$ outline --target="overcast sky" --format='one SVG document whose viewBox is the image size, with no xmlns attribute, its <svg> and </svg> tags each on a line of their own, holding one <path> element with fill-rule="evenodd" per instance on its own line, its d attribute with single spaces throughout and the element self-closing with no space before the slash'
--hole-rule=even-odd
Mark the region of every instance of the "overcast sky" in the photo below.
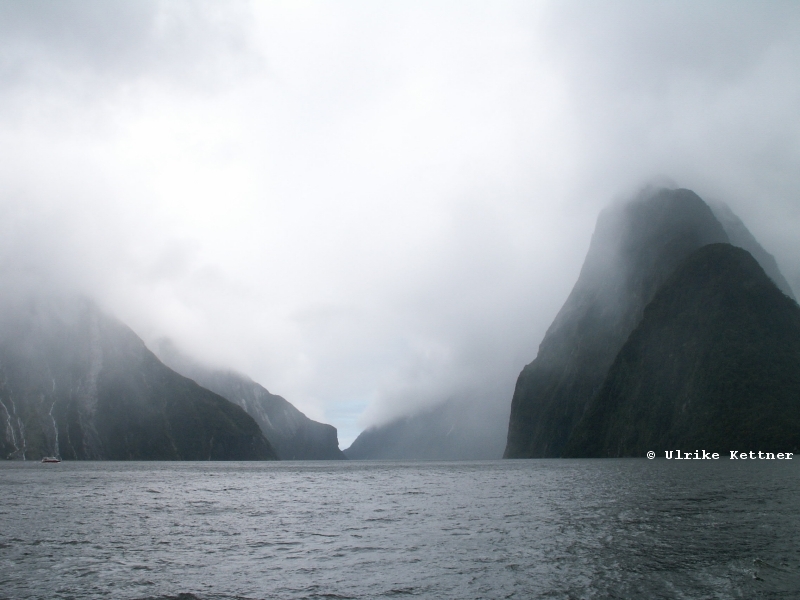
<svg viewBox="0 0 800 600">
<path fill-rule="evenodd" d="M 653 179 L 668 180 L 729 204 L 777 261 L 798 293 L 800 280 L 800 2 L 748 2 L 295 2 L 0 1 L 0 257 L 5 286 L 26 284 L 90 295 L 150 343 L 165 335 L 202 360 L 239 369 L 316 419 L 337 425 L 343 449 L 364 427 L 442 400 L 470 395 L 508 406 L 519 369 L 534 358 L 540 340 L 577 278 L 597 214 L 606 205 Z"/>
</svg>

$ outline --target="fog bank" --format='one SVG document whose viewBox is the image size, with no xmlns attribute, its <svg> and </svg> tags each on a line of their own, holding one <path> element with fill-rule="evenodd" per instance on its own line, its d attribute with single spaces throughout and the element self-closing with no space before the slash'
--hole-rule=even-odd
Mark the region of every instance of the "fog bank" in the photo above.
<svg viewBox="0 0 800 600">
<path fill-rule="evenodd" d="M 612 200 L 632 195 L 644 182 L 666 177 L 704 198 L 726 202 L 776 261 L 796 293 L 800 288 L 800 169 L 800 75 L 800 5 L 787 3 L 670 2 L 412 3 L 85 2 L 0 3 L 0 268 L 6 289 L 45 289 L 90 295 L 149 342 L 167 336 L 204 362 L 238 369 L 314 418 L 336 425 L 343 449 L 365 428 L 459 397 L 509 405 L 517 373 L 535 357 L 539 342 L 576 280 L 599 211 Z"/>
</svg>

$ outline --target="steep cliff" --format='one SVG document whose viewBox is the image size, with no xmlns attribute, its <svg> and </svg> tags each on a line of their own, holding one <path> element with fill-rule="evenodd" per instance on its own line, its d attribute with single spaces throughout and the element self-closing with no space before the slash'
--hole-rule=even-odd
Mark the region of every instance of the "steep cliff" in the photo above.
<svg viewBox="0 0 800 600">
<path fill-rule="evenodd" d="M 600 387 L 616 355 L 640 320 L 645 307 L 680 262 L 702 246 L 717 242 L 728 242 L 728 237 L 708 206 L 693 191 L 682 189 L 647 190 L 630 202 L 607 209 L 601 213 L 578 281 L 541 343 L 536 359 L 524 368 L 518 379 L 512 402 L 505 457 L 512 458 L 560 456 L 573 430 L 581 418 L 589 402 Z"/>
<path fill-rule="evenodd" d="M 228 370 L 209 368 L 183 354 L 169 340 L 161 340 L 156 349 L 160 358 L 173 369 L 244 409 L 257 423 L 282 460 L 342 460 L 347 458 L 339 448 L 337 430 L 332 425 L 320 423 L 309 418 L 281 396 L 272 394 L 259 384 L 244 375 Z"/>
<path fill-rule="evenodd" d="M 261 460 L 278 458 L 253 419 L 237 406 L 164 366 L 126 325 L 106 315 L 88 300 L 30 297 L 4 301 L 0 325 L 0 454 L 5 458 L 38 459 L 49 454 L 68 459 L 155 460 Z"/>
<path fill-rule="evenodd" d="M 686 450 L 704 449 L 727 454 L 728 450 L 787 452 L 800 450 L 800 306 L 781 291 L 747 251 L 725 244 L 713 244 L 696 251 L 680 265 L 645 310 L 642 319 L 618 354 L 602 386 L 574 432 L 564 454 L 577 457 L 644 456 L 647 451 Z"/>
</svg>

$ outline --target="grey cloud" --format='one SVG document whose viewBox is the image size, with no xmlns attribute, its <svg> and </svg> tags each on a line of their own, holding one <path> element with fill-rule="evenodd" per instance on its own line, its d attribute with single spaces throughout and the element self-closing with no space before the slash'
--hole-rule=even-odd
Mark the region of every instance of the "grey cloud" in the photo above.
<svg viewBox="0 0 800 600">
<path fill-rule="evenodd" d="M 161 2 L 153 0 L 32 0 L 24 2 L 6 0 L 0 3 L 0 78 L 6 91 L 32 86 L 41 92 L 56 90 L 62 94 L 78 94 L 85 101 L 93 100 L 93 95 L 116 87 L 154 79 L 163 84 L 190 86 L 197 88 L 217 86 L 228 77 L 235 77 L 259 67 L 257 57 L 250 46 L 246 2 L 233 2 L 222 5 L 211 2 Z"/>
<path fill-rule="evenodd" d="M 547 35 L 553 49 L 579 54 L 584 78 L 622 92 L 632 88 L 663 94 L 678 78 L 697 76 L 707 86 L 718 86 L 737 82 L 757 67 L 772 53 L 796 52 L 799 43 L 796 34 L 800 19 L 795 2 L 726 2 L 716 1 L 694 2 L 683 1 L 646 3 L 614 0 L 602 3 L 570 2 L 551 3 L 546 20 Z"/>
<path fill-rule="evenodd" d="M 363 427 L 443 400 L 509 404 L 517 373 L 534 358 L 540 340 L 577 278 L 597 215 L 613 198 L 628 196 L 656 175 L 728 204 L 775 259 L 796 291 L 800 288 L 800 119 L 800 6 L 796 3 L 697 2 L 397 3 L 34 2 L 0 2 L 0 258 L 4 278 L 89 293 L 150 341 L 166 335 L 205 361 L 238 369 L 322 421 L 331 415 L 345 445 Z M 106 118 L 114 126 L 92 128 L 93 120 Z"/>
</svg>

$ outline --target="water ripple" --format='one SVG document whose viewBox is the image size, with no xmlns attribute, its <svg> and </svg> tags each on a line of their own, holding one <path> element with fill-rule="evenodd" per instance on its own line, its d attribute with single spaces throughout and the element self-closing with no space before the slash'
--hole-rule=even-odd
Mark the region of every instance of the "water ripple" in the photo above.
<svg viewBox="0 0 800 600">
<path fill-rule="evenodd" d="M 34 463 L 0 464 L 0 595 L 12 598 L 120 598 L 124 600 L 232 600 L 327 598 L 367 599 L 404 597 L 427 598 L 800 598 L 800 512 L 795 509 L 800 482 L 794 465 L 685 464 L 643 460 L 575 461 L 550 460 L 461 463 L 64 463 L 46 471 Z"/>
</svg>

